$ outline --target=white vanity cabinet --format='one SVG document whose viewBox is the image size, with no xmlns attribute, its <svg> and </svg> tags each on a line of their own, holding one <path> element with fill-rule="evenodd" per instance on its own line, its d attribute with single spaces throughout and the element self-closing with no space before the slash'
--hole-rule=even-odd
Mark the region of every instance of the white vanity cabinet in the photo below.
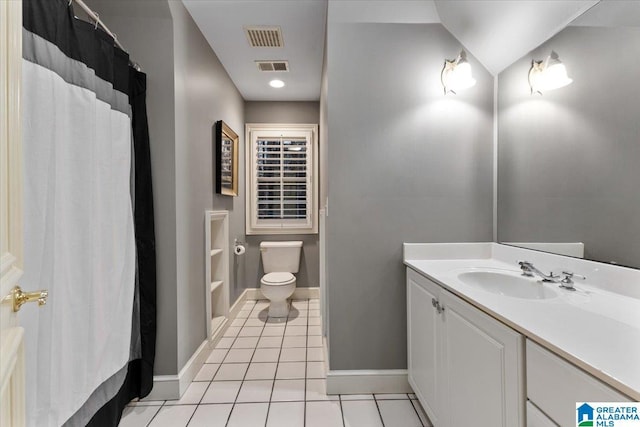
<svg viewBox="0 0 640 427">
<path fill-rule="evenodd" d="M 561 426 L 574 425 L 576 421 L 575 404 L 579 402 L 628 402 L 630 399 L 611 388 L 594 377 L 537 344 L 527 339 L 526 346 L 526 354 L 527 396 L 529 400 L 529 406 L 532 403 L 556 423 Z M 529 426 L 534 427 L 545 424 L 539 424 L 540 416 L 535 416 L 531 414 Z"/>
<path fill-rule="evenodd" d="M 465 425 L 484 425 L 514 427 L 525 425 L 524 364 L 524 337 L 411 269 L 407 269 L 408 345 L 408 367 L 409 381 L 430 419 L 438 427 L 453 427 Z"/>
</svg>

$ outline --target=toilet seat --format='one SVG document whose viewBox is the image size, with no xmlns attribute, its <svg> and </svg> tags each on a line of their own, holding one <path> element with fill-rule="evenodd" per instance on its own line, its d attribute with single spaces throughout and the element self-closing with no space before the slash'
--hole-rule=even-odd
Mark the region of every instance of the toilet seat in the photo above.
<svg viewBox="0 0 640 427">
<path fill-rule="evenodd" d="M 295 277 L 292 273 L 286 272 L 272 272 L 264 275 L 261 281 L 265 284 L 271 286 L 280 286 L 289 285 L 295 282 Z"/>
</svg>

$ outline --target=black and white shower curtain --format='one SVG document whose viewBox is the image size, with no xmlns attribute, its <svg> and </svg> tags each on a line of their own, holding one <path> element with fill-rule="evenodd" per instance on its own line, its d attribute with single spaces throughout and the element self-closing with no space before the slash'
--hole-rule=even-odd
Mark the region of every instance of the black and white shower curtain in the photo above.
<svg viewBox="0 0 640 427">
<path fill-rule="evenodd" d="M 29 426 L 117 426 L 123 408 L 133 397 L 145 397 L 151 390 L 155 352 L 156 298 L 155 244 L 149 146 L 145 100 L 146 76 L 129 65 L 128 54 L 114 46 L 114 40 L 92 24 L 76 19 L 68 0 L 23 0 L 23 93 L 22 97 L 24 180 L 24 289 L 49 289 L 49 299 L 45 308 L 25 307 L 20 318 L 25 328 L 27 420 Z"/>
</svg>

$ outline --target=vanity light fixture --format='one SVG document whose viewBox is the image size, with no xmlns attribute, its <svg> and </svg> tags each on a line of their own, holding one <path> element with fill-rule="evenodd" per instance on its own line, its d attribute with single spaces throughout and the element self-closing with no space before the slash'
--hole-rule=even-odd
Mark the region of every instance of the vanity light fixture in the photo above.
<svg viewBox="0 0 640 427">
<path fill-rule="evenodd" d="M 269 85 L 274 88 L 281 88 L 285 86 L 285 84 L 282 80 L 276 79 L 269 81 Z"/>
<path fill-rule="evenodd" d="M 568 77 L 565 65 L 560 61 L 557 53 L 553 50 L 550 55 L 543 61 L 532 61 L 532 66 L 529 72 L 529 84 L 531 88 L 531 94 L 539 93 L 541 94 L 545 91 L 552 90 L 569 85 L 573 80 Z"/>
<path fill-rule="evenodd" d="M 467 60 L 466 53 L 463 49 L 454 61 L 445 60 L 445 64 L 441 74 L 441 81 L 444 88 L 445 95 L 450 92 L 455 94 L 459 91 L 467 89 L 475 85 L 476 81 L 472 76 L 472 71 L 471 66 Z"/>
</svg>

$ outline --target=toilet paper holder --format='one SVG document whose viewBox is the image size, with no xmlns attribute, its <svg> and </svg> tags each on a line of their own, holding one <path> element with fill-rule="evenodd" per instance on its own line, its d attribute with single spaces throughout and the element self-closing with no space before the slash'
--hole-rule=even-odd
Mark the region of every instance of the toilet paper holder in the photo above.
<svg viewBox="0 0 640 427">
<path fill-rule="evenodd" d="M 238 256 L 242 255 L 246 252 L 245 243 L 241 241 L 240 242 L 237 238 L 235 239 L 234 240 L 234 247 L 233 251 L 236 256 Z"/>
</svg>

